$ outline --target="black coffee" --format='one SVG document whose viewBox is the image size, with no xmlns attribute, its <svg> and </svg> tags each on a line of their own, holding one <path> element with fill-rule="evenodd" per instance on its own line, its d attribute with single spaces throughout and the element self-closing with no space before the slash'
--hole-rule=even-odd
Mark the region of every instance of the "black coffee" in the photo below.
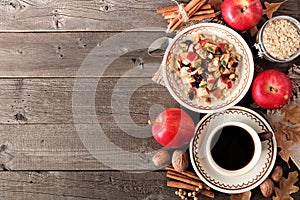
<svg viewBox="0 0 300 200">
<path fill-rule="evenodd" d="M 252 158 L 254 154 L 254 142 L 250 135 L 247 131 L 240 127 L 236 126 L 226 126 L 220 131 L 221 133 L 214 136 L 212 144 L 215 143 L 211 151 L 212 157 L 217 164 L 221 167 L 228 170 L 237 170 L 242 168 L 248 164 Z"/>
</svg>

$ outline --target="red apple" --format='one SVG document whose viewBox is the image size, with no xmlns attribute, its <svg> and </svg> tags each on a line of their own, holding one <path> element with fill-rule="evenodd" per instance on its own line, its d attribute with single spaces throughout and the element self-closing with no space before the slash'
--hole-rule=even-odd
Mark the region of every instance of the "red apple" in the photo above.
<svg viewBox="0 0 300 200">
<path fill-rule="evenodd" d="M 192 119 L 186 112 L 179 108 L 169 108 L 159 114 L 154 122 L 150 122 L 152 125 L 152 132 L 153 136 L 157 142 L 166 147 L 171 148 L 176 148 L 181 147 L 189 143 L 189 142 L 194 135 L 195 125 Z"/>
<path fill-rule="evenodd" d="M 262 5 L 260 1 L 261 0 L 224 0 L 224 1 L 221 8 L 222 16 L 225 22 L 231 27 L 237 30 L 244 31 L 249 29 L 253 27 L 258 24 L 262 17 L 263 12 Z"/>
<path fill-rule="evenodd" d="M 286 104 L 289 100 L 292 94 L 292 83 L 288 76 L 287 76 L 282 72 L 278 70 L 273 69 L 269 69 L 261 72 L 255 77 L 252 87 L 252 96 L 254 100 L 255 103 L 259 106 L 265 109 L 276 109 L 281 107 Z"/>
</svg>

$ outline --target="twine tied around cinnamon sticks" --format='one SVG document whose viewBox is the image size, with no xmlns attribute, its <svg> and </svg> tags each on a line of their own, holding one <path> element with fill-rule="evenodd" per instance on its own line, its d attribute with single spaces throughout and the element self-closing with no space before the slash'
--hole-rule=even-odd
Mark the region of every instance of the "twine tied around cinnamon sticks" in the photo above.
<svg viewBox="0 0 300 200">
<path fill-rule="evenodd" d="M 188 14 L 184 8 L 184 4 L 180 4 L 175 0 L 170 0 L 173 2 L 177 4 L 178 8 L 177 12 L 177 16 L 174 18 L 178 18 L 180 22 L 181 21 L 186 22 L 189 20 Z M 172 17 L 171 15 L 170 21 L 172 21 L 173 15 L 176 13 L 172 13 Z M 169 26 L 168 28 L 167 32 L 169 30 Z"/>
<path fill-rule="evenodd" d="M 206 4 L 206 0 L 192 0 L 187 4 L 180 4 L 175 0 L 170 0 L 175 3 L 177 4 L 174 6 L 169 6 L 157 9 L 157 13 L 158 13 L 162 14 L 169 24 L 166 31 L 170 33 L 176 30 L 179 26 L 186 22 L 191 21 L 199 20 L 200 21 L 209 18 L 214 18 L 217 16 L 214 10 L 210 4 Z"/>
</svg>

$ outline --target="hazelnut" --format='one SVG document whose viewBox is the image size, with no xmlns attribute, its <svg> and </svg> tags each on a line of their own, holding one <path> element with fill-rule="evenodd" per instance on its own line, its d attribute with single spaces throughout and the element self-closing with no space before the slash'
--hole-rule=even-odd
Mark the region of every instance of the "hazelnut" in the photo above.
<svg viewBox="0 0 300 200">
<path fill-rule="evenodd" d="M 272 173 L 271 177 L 274 182 L 279 182 L 279 181 L 283 175 L 283 168 L 280 166 L 276 166 L 274 169 L 273 173 Z"/>
<path fill-rule="evenodd" d="M 260 188 L 261 192 L 264 197 L 269 197 L 273 194 L 274 190 L 274 185 L 273 181 L 269 178 L 267 178 L 260 186 Z"/>
<path fill-rule="evenodd" d="M 166 150 L 162 150 L 164 149 L 160 150 L 152 157 L 152 162 L 153 160 L 154 165 L 158 167 L 166 165 L 170 160 L 171 157 L 168 151 Z"/>
<path fill-rule="evenodd" d="M 176 171 L 181 172 L 185 171 L 188 167 L 189 163 L 189 160 L 187 152 L 180 150 L 175 150 L 173 153 L 172 159 L 172 163 L 173 167 Z"/>
</svg>

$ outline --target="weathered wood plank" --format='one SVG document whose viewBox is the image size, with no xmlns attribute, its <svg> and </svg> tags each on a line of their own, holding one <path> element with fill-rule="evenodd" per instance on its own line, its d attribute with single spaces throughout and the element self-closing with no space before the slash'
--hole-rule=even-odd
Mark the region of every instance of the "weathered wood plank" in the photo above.
<svg viewBox="0 0 300 200">
<path fill-rule="evenodd" d="M 174 194 L 174 190 L 170 188 L 165 188 L 166 182 L 166 178 L 164 172 L 140 173 L 104 172 L 31 172 L 0 172 L 0 188 L 1 192 L 0 197 L 7 200 L 27 200 L 31 199 L 40 200 L 44 199 L 51 200 L 72 200 L 95 199 L 101 200 L 110 199 L 124 199 L 128 200 L 145 199 L 145 200 L 156 199 L 164 200 L 177 199 Z"/>
<path fill-rule="evenodd" d="M 3 1 L 0 8 L 1 16 L 1 31 L 32 31 L 36 30 L 41 31 L 54 31 L 58 30 L 69 31 L 76 31 L 80 30 L 91 31 L 116 31 L 127 30 L 137 28 L 156 27 L 167 28 L 167 23 L 161 16 L 155 12 L 156 8 L 169 5 L 175 5 L 168 1 L 155 1 L 151 2 L 145 1 L 125 0 L 106 0 L 102 1 L 98 0 L 80 0 L 75 2 L 71 0 L 62 1 L 56 0 L 33 0 L 29 1 L 17 0 L 12 1 Z M 299 12 L 300 6 L 298 0 L 289 0 L 288 2 L 284 3 L 275 15 L 281 15 L 285 14 L 300 19 Z M 178 1 L 181 2 L 188 2 L 188 0 Z M 277 0 L 267 2 L 277 2 Z"/>
<path fill-rule="evenodd" d="M 145 133 L 149 136 L 146 138 L 141 138 L 133 137 L 128 134 L 123 132 L 118 126 L 102 126 L 103 136 L 98 136 L 105 140 L 109 141 L 103 146 L 101 142 L 97 137 L 93 138 L 97 144 L 95 147 L 93 144 L 83 144 L 81 139 L 82 133 L 78 133 L 74 125 L 19 125 L 0 125 L 0 165 L 2 169 L 15 170 L 112 170 L 116 169 L 121 170 L 147 170 L 154 169 L 150 156 L 146 155 L 147 152 L 153 152 L 161 147 L 152 137 L 150 127 L 145 127 Z M 123 150 L 132 154 L 131 159 L 120 158 L 110 149 L 110 145 L 114 145 Z M 145 164 L 136 162 L 140 159 L 140 156 L 146 156 L 142 159 Z M 85 136 L 89 137 L 88 131 Z M 112 164 L 107 165 L 108 161 Z"/>
<path fill-rule="evenodd" d="M 92 77 L 107 76 L 118 77 L 125 76 L 130 77 L 142 76 L 151 77 L 158 68 L 162 58 L 152 58 L 147 53 L 147 49 L 153 41 L 165 35 L 163 31 L 156 31 L 142 32 L 136 31 L 134 32 L 124 32 L 120 33 L 112 32 L 91 32 L 69 33 L 0 33 L 0 77 Z M 80 67 L 85 69 L 88 72 L 77 74 Z M 143 67 L 143 74 L 138 70 L 133 70 L 135 67 L 139 69 Z"/>
<path fill-rule="evenodd" d="M 166 2 L 158 1 L 154 1 L 150 3 L 148 1 L 122 0 L 107 0 L 103 1 L 95 0 L 82 0 L 76 1 L 68 0 L 64 1 L 54 0 L 36 0 L 30 1 L 17 0 L 13 1 L 3 1 L 0 8 L 1 16 L 1 29 L 4 31 L 9 31 L 16 30 L 20 31 L 35 30 L 67 30 L 106 31 L 113 31 L 126 30 L 135 28 L 156 27 L 166 27 L 166 22 L 160 15 L 156 14 L 155 9 L 166 4 Z"/>
<path fill-rule="evenodd" d="M 79 87 L 74 88 L 74 79 L 60 78 L 52 79 L 0 79 L 0 108 L 1 112 L 0 119 L 0 142 L 7 151 L 3 152 L 1 163 L 6 168 L 16 170 L 27 170 L 94 169 L 108 169 L 93 157 L 88 150 L 92 150 L 93 155 L 99 156 L 98 160 L 103 158 L 107 161 L 117 161 L 119 166 L 123 169 L 132 169 L 132 162 L 111 157 L 111 150 L 108 146 L 96 143 L 88 147 L 83 145 L 81 139 L 90 134 L 89 132 L 79 132 L 77 128 L 83 126 L 89 128 L 99 124 L 102 130 L 104 139 L 107 139 L 107 144 L 112 144 L 126 151 L 137 153 L 150 152 L 154 149 L 160 148 L 158 144 L 152 139 L 150 126 L 146 124 L 149 119 L 156 117 L 164 108 L 173 107 L 178 107 L 178 103 L 169 95 L 167 89 L 152 82 L 151 78 L 102 78 L 98 83 L 98 79 L 80 79 Z M 76 93 L 83 97 L 83 103 L 76 104 L 72 99 Z M 94 97 L 95 107 L 87 105 Z M 149 165 L 149 158 L 145 164 L 137 167 L 144 170 L 144 165 Z M 195 122 L 200 119 L 197 114 Z M 93 91 L 94 83 L 97 90 Z M 95 138 L 95 143 L 100 139 Z M 133 157 L 139 158 L 140 154 Z"/>
<path fill-rule="evenodd" d="M 0 123 L 5 124 L 14 124 L 18 123 L 35 124 L 73 124 L 75 116 L 79 123 L 110 123 L 114 121 L 113 115 L 118 118 L 125 117 L 129 115 L 133 118 L 134 123 L 142 124 L 146 124 L 148 119 L 151 108 L 159 107 L 169 107 L 178 105 L 168 92 L 166 88 L 155 83 L 149 78 L 110 78 L 88 79 L 59 78 L 41 79 L 0 79 L 0 108 L 1 112 L 0 119 Z M 74 103 L 75 95 L 80 95 L 82 102 Z M 95 107 L 87 104 L 95 99 Z M 98 119 L 92 122 L 90 116 L 96 116 Z M 79 87 L 73 87 L 76 82 Z M 132 122 L 125 121 L 124 123 L 130 124 Z"/>
<path fill-rule="evenodd" d="M 166 187 L 167 178 L 164 171 L 137 173 L 113 172 L 101 172 L 97 171 L 83 172 L 71 172 L 49 171 L 36 172 L 0 172 L 0 188 L 1 192 L 0 197 L 7 200 L 27 200 L 31 199 L 40 200 L 44 199 L 51 200 L 73 200 L 96 199 L 100 200 L 113 199 L 136 200 L 177 200 L 180 198 L 173 193 L 176 189 Z M 252 195 L 251 199 L 255 200 L 268 199 L 272 198 L 264 198 L 261 194 L 258 187 L 252 191 Z M 226 200 L 230 199 L 229 195 L 215 191 L 214 190 L 216 200 Z M 295 200 L 300 198 L 300 192 L 291 195 Z M 199 198 L 205 200 L 209 200 L 211 199 L 200 195 Z M 289 172 L 295 169 L 287 169 Z M 297 184 L 299 187 L 299 180 Z"/>
</svg>

